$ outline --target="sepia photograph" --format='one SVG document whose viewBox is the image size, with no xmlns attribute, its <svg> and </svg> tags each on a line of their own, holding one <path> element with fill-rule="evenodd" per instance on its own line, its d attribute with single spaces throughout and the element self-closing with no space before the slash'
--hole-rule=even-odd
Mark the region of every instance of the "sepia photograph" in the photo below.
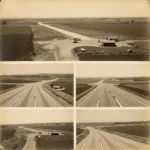
<svg viewBox="0 0 150 150">
<path fill-rule="evenodd" d="M 77 110 L 77 115 L 76 139 L 77 143 L 76 149 L 79 150 L 149 150 L 150 148 L 150 133 L 149 129 L 150 125 L 150 115 L 149 117 L 150 111 L 147 109 L 136 109 L 122 110 L 114 109 L 112 110 L 108 109 L 102 110 Z"/>
<path fill-rule="evenodd" d="M 7 0 L 2 7 L 6 10 L 1 14 L 2 18 L 0 21 L 1 51 L 0 57 L 2 61 L 21 61 L 25 60 L 30 61 L 144 61 L 149 60 L 150 44 L 150 32 L 149 5 L 148 0 L 136 0 L 136 2 L 125 0 L 118 1 L 116 0 L 111 1 L 109 0 L 94 0 L 94 2 L 90 1 L 85 2 L 84 0 L 75 2 L 74 0 L 61 2 L 57 1 L 35 1 L 27 2 L 23 1 L 19 2 L 16 0 L 11 1 Z M 17 1 L 20 16 L 13 11 L 13 15 L 11 8 L 15 5 L 15 1 Z M 28 17 L 27 11 L 33 11 Z M 78 7 L 78 11 L 74 10 Z"/>
<path fill-rule="evenodd" d="M 149 107 L 150 105 L 150 71 L 149 73 L 150 67 L 149 63 L 81 63 L 76 65 L 76 106 L 79 107 L 121 107 Z"/>
<path fill-rule="evenodd" d="M 73 64 L 70 63 L 66 64 L 55 63 L 47 64 L 49 63 L 43 64 L 37 63 L 30 64 L 32 63 L 25 63 L 17 64 L 7 63 L 5 64 L 0 64 L 0 107 L 72 107 L 73 105 L 73 80 L 74 82 Z"/>
<path fill-rule="evenodd" d="M 4 110 L 0 110 L 1 114 L 0 127 L 1 136 L 0 141 L 0 150 L 73 150 L 73 111 L 71 110 L 43 110 L 45 109 L 37 110 L 28 109 L 24 110 L 6 110 L 2 109 Z M 8 117 L 6 118 L 10 120 L 8 123 L 4 117 Z"/>
</svg>

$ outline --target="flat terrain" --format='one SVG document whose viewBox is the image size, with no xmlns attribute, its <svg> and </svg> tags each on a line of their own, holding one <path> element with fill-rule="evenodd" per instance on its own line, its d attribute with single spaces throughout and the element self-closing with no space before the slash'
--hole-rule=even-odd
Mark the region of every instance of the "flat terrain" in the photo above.
<svg viewBox="0 0 150 150">
<path fill-rule="evenodd" d="M 50 24 L 57 27 L 70 31 L 85 35 L 91 37 L 102 38 L 106 36 L 110 36 L 115 35 L 113 36 L 118 36 L 122 39 L 145 39 L 150 38 L 150 36 L 148 32 L 149 28 L 148 24 L 138 23 L 138 22 L 133 24 L 125 22 L 120 22 L 120 23 L 116 21 L 115 20 L 110 22 L 108 21 L 103 21 L 99 19 L 95 20 L 93 19 L 89 20 L 81 19 L 78 19 L 74 20 L 69 20 L 65 22 L 65 20 L 57 23 L 48 23 Z"/>
<path fill-rule="evenodd" d="M 93 78 L 77 78 L 76 81 L 76 93 L 77 95 L 91 88 L 93 83 L 97 82 L 101 79 Z"/>
<path fill-rule="evenodd" d="M 55 123 L 51 124 L 49 123 L 47 124 L 33 124 L 15 125 L 16 126 L 12 125 L 3 127 L 2 133 L 4 134 L 0 144 L 6 149 L 13 150 L 48 150 L 53 149 L 51 150 L 65 149 L 69 150 L 73 149 L 73 124 L 71 123 L 67 123 L 61 124 Z M 66 126 L 69 127 L 69 130 L 67 130 Z M 41 126 L 42 128 L 39 127 Z M 55 133 L 54 135 L 52 134 Z"/>
<path fill-rule="evenodd" d="M 148 107 L 150 106 L 149 95 L 149 91 L 148 82 L 141 83 L 143 82 L 143 80 L 140 84 L 139 88 L 136 87 L 139 85 L 139 81 L 136 82 L 136 81 L 128 83 L 128 81 L 122 81 L 125 83 L 120 83 L 120 81 L 113 81 L 115 82 L 108 81 L 106 78 L 106 81 L 104 80 L 97 82 L 97 87 L 83 96 L 78 100 L 77 101 L 77 106 L 80 107 Z M 140 86 L 145 87 L 144 89 L 142 88 L 141 90 Z M 129 85 L 132 84 L 131 86 Z M 133 86 L 134 84 L 134 88 Z"/>
<path fill-rule="evenodd" d="M 58 79 L 58 80 L 51 83 L 55 86 L 58 86 L 65 87 L 65 91 L 62 92 L 64 92 L 72 96 L 73 96 L 73 78 L 64 78 L 60 79 Z"/>
<path fill-rule="evenodd" d="M 99 60 L 97 61 L 104 60 L 130 60 L 134 61 L 137 60 L 141 61 L 149 59 L 148 54 L 149 56 L 149 43 L 148 39 L 150 39 L 149 29 L 149 25 L 146 18 L 102 18 L 88 18 L 90 19 L 84 18 L 67 19 L 61 18 L 63 19 L 37 19 L 7 20 L 7 26 L 28 26 L 31 30 L 33 34 L 34 52 L 24 59 L 33 60 L 52 61 L 57 60 L 68 61 L 66 60 L 72 61 L 79 60 L 83 61 L 90 60 L 88 61 Z M 108 36 L 117 36 L 120 41 L 116 43 L 119 48 L 117 49 L 111 48 L 113 49 L 105 48 L 100 48 L 98 41 L 103 39 Z M 77 47 L 86 47 L 87 51 L 86 54 L 80 51 L 76 53 Z M 80 38 L 82 42 L 74 43 L 73 41 L 74 38 Z M 127 50 L 129 46 L 133 52 L 128 54 L 124 52 Z M 133 43 L 136 43 L 138 46 L 138 48 L 133 48 Z M 118 49 L 120 51 L 118 54 Z"/>
<path fill-rule="evenodd" d="M 59 97 L 54 94 L 49 90 L 48 89 L 43 87 L 44 84 L 48 82 L 52 82 L 55 80 L 42 80 L 37 82 L 36 82 L 22 83 L 22 86 L 18 86 L 17 88 L 6 91 L 4 93 L 0 94 L 0 106 L 3 107 L 54 107 L 71 106 L 68 102 Z M 17 79 L 16 81 L 18 81 Z M 19 81 L 20 83 L 20 80 Z"/>
<path fill-rule="evenodd" d="M 99 129 L 104 129 L 110 131 L 114 131 L 116 132 L 128 134 L 142 137 L 147 138 L 149 137 L 149 124 L 131 124 L 127 125 L 119 125 L 109 126 L 99 127 Z"/>
<path fill-rule="evenodd" d="M 122 136 L 119 134 L 115 134 L 111 132 L 108 132 L 102 129 L 97 129 L 94 127 L 85 127 L 90 131 L 89 135 L 80 142 L 77 145 L 77 149 L 86 150 L 90 149 L 101 150 L 128 150 L 126 149 L 135 150 L 139 150 L 143 149 L 145 150 L 149 150 L 149 148 L 150 148 L 148 144 L 140 142 L 141 141 L 136 141 L 130 133 L 130 137 L 132 138 Z M 131 127 L 134 128 L 134 126 Z"/>
<path fill-rule="evenodd" d="M 0 84 L 0 91 L 8 90 L 9 89 L 16 88 L 18 86 L 14 84 Z"/>
<path fill-rule="evenodd" d="M 138 48 L 128 47 L 98 47 L 98 43 L 97 46 L 81 46 L 74 48 L 74 51 L 77 56 L 78 56 L 79 60 L 84 61 L 91 60 L 89 61 L 100 60 L 127 60 L 149 60 L 149 49 Z M 127 51 L 129 48 L 132 52 L 133 53 L 128 53 Z M 82 48 L 83 50 L 83 48 L 87 51 L 82 52 L 81 49 Z"/>
</svg>

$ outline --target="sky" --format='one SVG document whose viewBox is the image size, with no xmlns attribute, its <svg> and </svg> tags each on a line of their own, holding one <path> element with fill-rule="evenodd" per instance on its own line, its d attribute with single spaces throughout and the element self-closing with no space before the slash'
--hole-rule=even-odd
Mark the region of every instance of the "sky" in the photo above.
<svg viewBox="0 0 150 150">
<path fill-rule="evenodd" d="M 62 110 L 63 109 L 47 109 L 45 108 L 41 109 L 37 109 L 29 108 L 27 109 L 0 109 L 0 124 L 17 124 L 34 123 L 44 123 L 67 122 L 73 122 L 73 110 L 66 109 L 66 108 Z"/>
<path fill-rule="evenodd" d="M 148 2 L 148 0 L 3 0 L 3 1 L 0 5 L 0 17 L 5 18 L 19 17 L 20 18 L 33 18 L 48 17 L 52 18 L 59 17 L 145 17 L 150 16 L 150 6 Z"/>
<path fill-rule="evenodd" d="M 101 109 L 81 110 L 77 110 L 76 118 L 78 123 L 83 123 L 102 122 L 124 122 L 141 121 L 150 121 L 150 110 L 148 109 L 139 109 L 141 108 L 135 109 L 119 109 L 115 108 L 115 109 Z"/>
<path fill-rule="evenodd" d="M 51 63 L 47 64 L 49 63 L 44 64 L 46 63 L 41 64 L 37 63 L 18 63 L 20 64 L 13 63 L 15 64 L 11 63 L 6 63 L 8 64 L 0 64 L 0 75 L 8 75 L 25 74 L 32 74 L 49 73 L 60 73 L 65 74 L 63 73 L 68 74 L 73 73 L 73 65 L 68 63 L 69 64 Z"/>
<path fill-rule="evenodd" d="M 118 63 L 109 62 L 107 63 L 81 63 L 76 65 L 76 76 L 79 77 L 128 77 L 149 76 L 150 78 L 150 64 L 146 63 L 147 64 L 141 63 L 120 63 L 122 62 Z"/>
</svg>

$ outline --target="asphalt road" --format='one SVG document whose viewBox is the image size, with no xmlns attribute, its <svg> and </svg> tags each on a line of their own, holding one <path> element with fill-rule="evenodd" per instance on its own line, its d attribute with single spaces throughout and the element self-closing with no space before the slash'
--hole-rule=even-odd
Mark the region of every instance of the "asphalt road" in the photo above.
<svg viewBox="0 0 150 150">
<path fill-rule="evenodd" d="M 22 150 L 37 150 L 36 146 L 35 135 L 31 134 L 27 136 L 27 141 L 25 145 Z"/>
<path fill-rule="evenodd" d="M 147 144 L 146 144 L 139 142 L 126 138 L 122 137 L 118 135 L 112 134 L 101 130 L 95 129 L 91 127 L 88 127 L 89 131 L 90 129 L 90 134 L 84 139 L 79 143 L 77 145 L 77 149 L 82 150 L 149 150 L 150 148 L 150 146 Z"/>
<path fill-rule="evenodd" d="M 66 102 L 62 99 L 58 97 L 57 97 L 47 89 L 43 88 L 43 86 L 42 86 L 45 82 L 49 82 L 47 81 L 41 81 L 43 82 L 39 82 L 24 84 L 24 85 L 20 87 L 9 91 L 2 94 L 0 94 L 0 107 L 67 107 L 72 106 Z"/>
<path fill-rule="evenodd" d="M 144 98 L 140 96 L 130 92 L 117 87 L 112 84 L 103 83 L 102 81 L 100 82 L 98 82 L 97 87 L 93 90 L 89 92 L 89 93 L 82 97 L 77 101 L 77 106 L 80 107 L 149 107 L 150 105 L 150 101 L 149 101 Z"/>
<path fill-rule="evenodd" d="M 37 141 L 35 137 L 38 136 L 47 136 L 46 140 L 47 139 L 48 140 L 48 136 L 50 141 L 46 141 L 47 142 L 49 142 L 49 146 L 45 149 L 66 149 L 64 148 L 60 146 L 64 146 L 66 147 L 67 145 L 67 149 L 70 150 L 71 148 L 68 148 L 69 147 L 68 145 L 68 144 L 71 145 L 67 142 L 72 141 L 72 139 L 70 139 L 65 135 L 63 135 L 65 134 L 61 132 L 63 131 L 52 130 L 44 131 L 41 130 L 43 129 L 34 129 L 26 127 L 21 126 L 18 128 L 20 128 L 24 130 L 31 131 L 32 133 L 27 134 L 27 140 L 25 145 L 22 150 L 37 150 L 37 146 L 38 147 L 36 143 L 37 143 Z M 60 135 L 59 136 L 55 136 L 51 135 L 51 132 L 53 132 L 51 131 L 56 132 Z M 66 141 L 64 138 L 61 137 L 66 137 Z M 38 149 L 42 149 L 41 147 Z M 65 143 L 65 145 L 62 144 Z M 40 131 L 40 135 L 39 133 Z"/>
</svg>

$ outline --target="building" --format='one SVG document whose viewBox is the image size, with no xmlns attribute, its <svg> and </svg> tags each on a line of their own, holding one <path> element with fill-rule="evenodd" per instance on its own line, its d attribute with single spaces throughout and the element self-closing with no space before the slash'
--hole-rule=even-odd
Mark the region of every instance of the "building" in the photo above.
<svg viewBox="0 0 150 150">
<path fill-rule="evenodd" d="M 112 40 L 116 42 L 119 42 L 119 38 L 116 36 L 108 36 L 110 37 L 106 37 L 105 39 L 110 40 Z"/>
<path fill-rule="evenodd" d="M 116 42 L 112 40 L 103 40 L 102 43 L 102 47 L 117 47 L 116 44 Z"/>
</svg>

